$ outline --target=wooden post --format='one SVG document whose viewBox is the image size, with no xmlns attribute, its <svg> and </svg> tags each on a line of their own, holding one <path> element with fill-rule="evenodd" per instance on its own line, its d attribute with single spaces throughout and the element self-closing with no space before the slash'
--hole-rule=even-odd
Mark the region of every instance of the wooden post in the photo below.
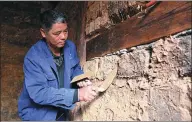
<svg viewBox="0 0 192 122">
<path fill-rule="evenodd" d="M 80 61 L 81 66 L 83 66 L 86 61 L 86 46 L 85 33 L 86 19 L 86 13 L 87 5 L 87 1 L 83 2 L 81 6 L 82 6 L 80 12 L 81 22 L 79 24 L 81 25 L 80 30 L 80 35 L 79 39 L 80 37 L 78 44 L 79 44 L 78 46 L 78 50 Z"/>
</svg>

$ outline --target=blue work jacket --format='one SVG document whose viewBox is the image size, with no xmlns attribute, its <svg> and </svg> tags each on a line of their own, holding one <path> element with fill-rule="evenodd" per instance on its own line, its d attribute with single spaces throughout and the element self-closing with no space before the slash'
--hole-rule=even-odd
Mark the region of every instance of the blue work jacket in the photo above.
<svg viewBox="0 0 192 122">
<path fill-rule="evenodd" d="M 73 102 L 73 98 L 75 90 L 71 88 L 70 82 L 74 76 L 79 75 L 83 73 L 79 63 L 79 59 L 77 55 L 76 48 L 73 42 L 69 40 L 66 40 L 64 47 L 64 88 L 59 89 L 58 78 L 58 72 L 53 57 L 49 48 L 45 40 L 45 39 L 40 40 L 34 45 L 30 48 L 26 55 L 24 59 L 24 63 L 23 67 L 24 73 L 24 77 L 23 88 L 19 97 L 18 102 L 18 109 L 19 115 L 22 120 L 52 120 L 52 121 L 56 120 L 56 116 L 59 109 L 71 109 L 76 105 Z"/>
</svg>

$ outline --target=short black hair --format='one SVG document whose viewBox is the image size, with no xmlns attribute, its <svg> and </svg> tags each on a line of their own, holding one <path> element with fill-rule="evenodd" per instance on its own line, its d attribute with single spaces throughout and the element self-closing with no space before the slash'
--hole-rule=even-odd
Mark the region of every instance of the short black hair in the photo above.
<svg viewBox="0 0 192 122">
<path fill-rule="evenodd" d="M 41 28 L 48 30 L 50 30 L 53 24 L 58 23 L 67 23 L 67 20 L 66 15 L 65 15 L 62 13 L 55 10 L 48 10 L 46 11 L 45 11 L 42 13 L 40 15 Z"/>
</svg>

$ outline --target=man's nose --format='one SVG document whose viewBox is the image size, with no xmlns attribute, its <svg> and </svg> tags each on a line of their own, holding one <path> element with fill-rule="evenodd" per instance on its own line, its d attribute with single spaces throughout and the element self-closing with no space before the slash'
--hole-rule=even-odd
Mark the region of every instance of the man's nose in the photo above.
<svg viewBox="0 0 192 122">
<path fill-rule="evenodd" d="M 63 40 L 65 40 L 67 36 L 64 32 L 62 34 L 61 32 L 60 38 Z"/>
</svg>

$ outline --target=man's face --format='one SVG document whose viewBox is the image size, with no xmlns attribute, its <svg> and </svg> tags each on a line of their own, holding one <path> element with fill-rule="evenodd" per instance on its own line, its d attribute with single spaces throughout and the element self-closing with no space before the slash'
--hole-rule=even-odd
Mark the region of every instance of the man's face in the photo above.
<svg viewBox="0 0 192 122">
<path fill-rule="evenodd" d="M 48 43 L 51 48 L 56 49 L 63 47 L 67 38 L 68 38 L 68 32 L 67 23 L 57 23 L 53 24 L 51 29 L 48 32 L 42 29 L 41 28 L 41 33 L 44 38 L 46 38 L 47 43 Z"/>
</svg>

